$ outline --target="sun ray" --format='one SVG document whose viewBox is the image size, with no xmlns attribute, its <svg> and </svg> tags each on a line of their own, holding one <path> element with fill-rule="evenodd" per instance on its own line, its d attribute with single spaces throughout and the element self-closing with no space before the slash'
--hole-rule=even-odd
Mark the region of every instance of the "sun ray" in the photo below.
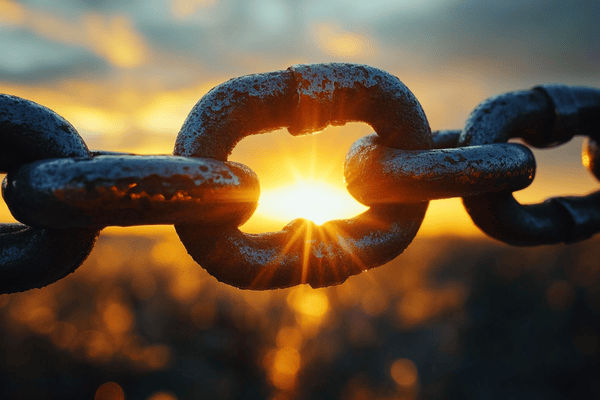
<svg viewBox="0 0 600 400">
<path fill-rule="evenodd" d="M 306 229 L 303 248 L 302 269 L 302 274 L 301 281 L 303 284 L 307 282 L 307 277 L 309 265 L 309 258 L 311 250 L 311 243 L 313 226 L 311 224 L 307 224 Z"/>
</svg>

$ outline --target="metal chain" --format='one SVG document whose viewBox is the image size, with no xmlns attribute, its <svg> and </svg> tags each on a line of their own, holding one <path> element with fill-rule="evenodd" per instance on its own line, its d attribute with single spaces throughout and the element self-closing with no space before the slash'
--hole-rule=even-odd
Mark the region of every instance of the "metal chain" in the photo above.
<svg viewBox="0 0 600 400">
<path fill-rule="evenodd" d="M 0 293 L 9 293 L 47 285 L 74 271 L 88 256 L 102 227 L 172 223 L 191 256 L 218 280 L 246 289 L 275 289 L 306 283 L 316 288 L 342 283 L 350 276 L 381 265 L 397 257 L 411 243 L 423 220 L 429 200 L 460 197 L 476 225 L 493 238 L 515 245 L 568 243 L 588 238 L 600 231 L 600 191 L 581 197 L 557 197 L 538 205 L 519 205 L 511 193 L 529 186 L 535 175 L 535 158 L 527 146 L 506 141 L 519 137 L 535 147 L 554 147 L 578 135 L 589 136 L 583 154 L 584 164 L 600 179 L 599 147 L 600 117 L 600 89 L 542 85 L 529 91 L 512 92 L 484 101 L 472 112 L 463 131 L 431 131 L 419 102 L 399 79 L 383 71 L 365 65 L 335 64 L 296 65 L 285 70 L 236 78 L 214 88 L 201 99 L 191 111 L 177 137 L 173 156 L 152 156 L 90 151 L 75 129 L 56 113 L 35 103 L 9 95 L 0 95 L 0 171 L 7 173 L 1 191 L 12 215 L 23 224 L 0 224 Z M 302 219 L 293 220 L 282 231 L 253 235 L 237 229 L 254 214 L 259 196 L 258 176 L 245 165 L 226 161 L 236 144 L 244 137 L 286 127 L 292 135 L 308 134 L 330 125 L 342 125 L 350 121 L 362 121 L 372 126 L 376 133 L 357 140 L 347 154 L 344 173 L 349 192 L 370 209 L 353 219 L 330 221 L 320 226 Z"/>
</svg>

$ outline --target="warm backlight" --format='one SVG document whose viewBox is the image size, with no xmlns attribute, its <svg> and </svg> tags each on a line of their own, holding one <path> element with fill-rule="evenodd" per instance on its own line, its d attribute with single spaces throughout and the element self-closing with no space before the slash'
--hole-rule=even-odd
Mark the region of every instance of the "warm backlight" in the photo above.
<svg viewBox="0 0 600 400">
<path fill-rule="evenodd" d="M 335 219 L 340 219 L 359 214 L 365 211 L 367 207 L 359 203 L 344 189 L 333 186 L 325 182 L 313 181 L 300 181 L 295 184 L 263 192 L 256 213 L 269 219 L 288 222 L 297 218 L 304 218 L 319 224 Z"/>
</svg>

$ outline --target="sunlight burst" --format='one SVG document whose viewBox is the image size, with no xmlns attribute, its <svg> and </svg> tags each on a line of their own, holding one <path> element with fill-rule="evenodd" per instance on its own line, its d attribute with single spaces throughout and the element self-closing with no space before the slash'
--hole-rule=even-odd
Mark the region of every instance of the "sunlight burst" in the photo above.
<svg viewBox="0 0 600 400">
<path fill-rule="evenodd" d="M 319 224 L 335 219 L 348 218 L 360 214 L 368 208 L 354 200 L 348 192 L 323 182 L 300 181 L 295 184 L 262 192 L 257 212 L 268 218 L 288 222 L 297 218 L 304 218 Z"/>
</svg>

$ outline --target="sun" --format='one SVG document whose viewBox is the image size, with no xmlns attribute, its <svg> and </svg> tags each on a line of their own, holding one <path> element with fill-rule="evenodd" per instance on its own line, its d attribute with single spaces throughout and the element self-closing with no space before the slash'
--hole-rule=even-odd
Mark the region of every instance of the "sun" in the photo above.
<svg viewBox="0 0 600 400">
<path fill-rule="evenodd" d="M 312 221 L 318 225 L 322 224 L 330 220 L 346 218 L 357 215 L 365 211 L 367 207 L 359 203 L 342 187 L 337 187 L 327 182 L 314 180 L 298 180 L 293 184 L 262 192 L 256 214 L 270 219 L 285 222 L 298 218 L 304 218 Z"/>
</svg>

